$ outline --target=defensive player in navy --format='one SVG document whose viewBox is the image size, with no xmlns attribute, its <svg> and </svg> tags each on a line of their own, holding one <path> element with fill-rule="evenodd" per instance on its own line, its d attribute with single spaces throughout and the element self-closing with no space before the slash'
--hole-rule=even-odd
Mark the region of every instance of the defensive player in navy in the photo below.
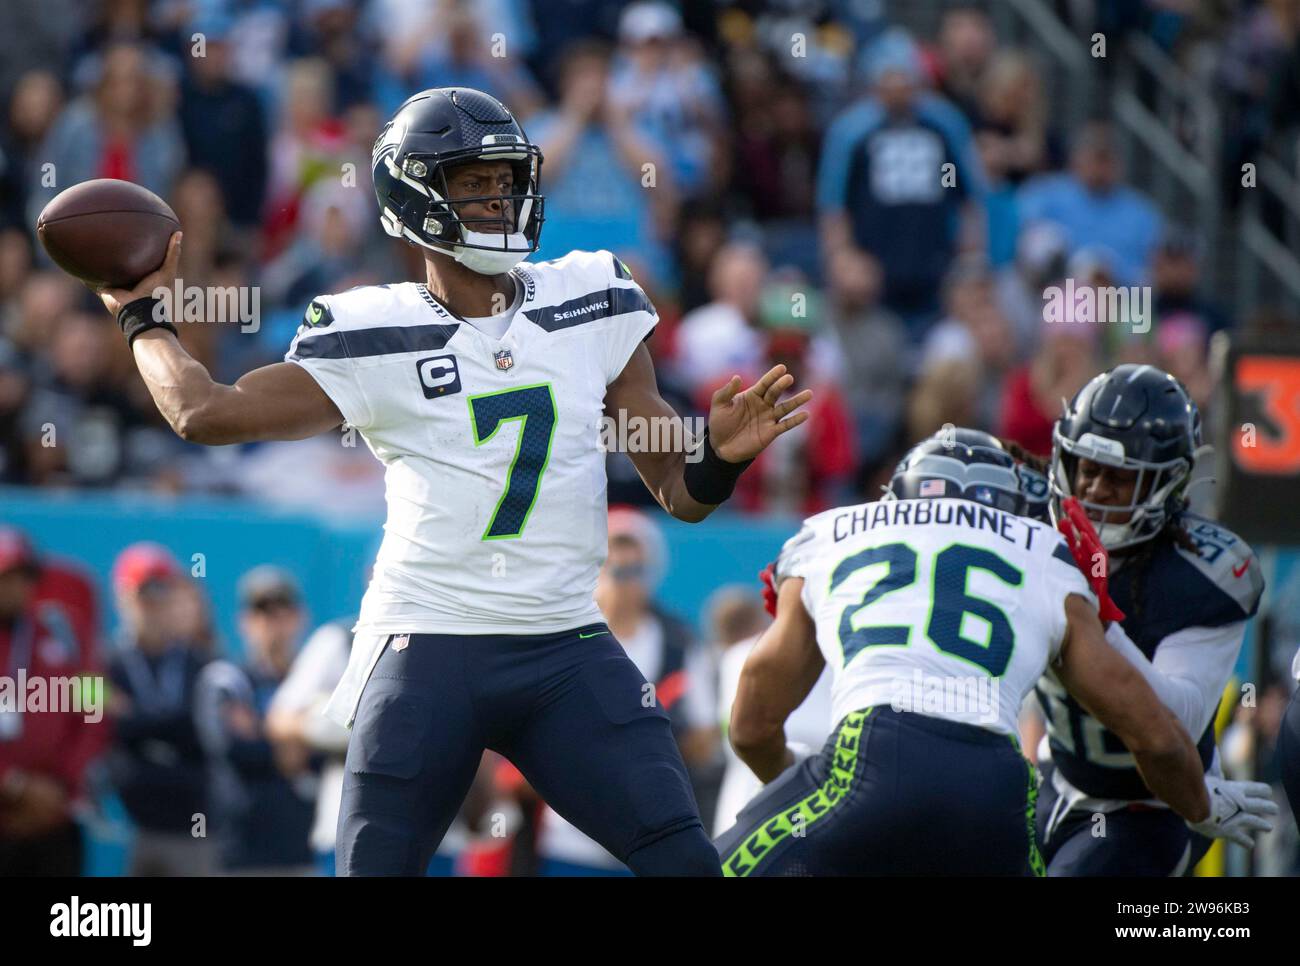
<svg viewBox="0 0 1300 966">
<path fill-rule="evenodd" d="M 1189 821 L 1213 817 L 1195 746 L 1133 666 L 1107 645 L 1093 594 L 1064 538 L 1047 523 L 1023 516 L 1027 503 L 1017 465 L 995 438 L 975 430 L 959 430 L 922 442 L 899 464 L 884 500 L 813 515 L 783 549 L 776 564 L 777 615 L 746 663 L 731 714 L 730 738 L 739 755 L 768 786 L 718 841 L 725 875 L 892 874 L 1042 874 L 1033 828 L 1037 778 L 1015 739 L 1020 705 L 1049 663 L 1072 693 L 1123 738 L 1147 782 Z M 784 737 L 784 720 L 802 701 L 826 664 L 832 669 L 832 717 L 839 723 L 821 753 L 796 763 Z"/>
<path fill-rule="evenodd" d="M 1250 834 L 1269 827 L 1268 816 L 1277 811 L 1264 784 L 1220 781 L 1213 725 L 1216 709 L 1236 663 L 1248 621 L 1256 612 L 1264 582 L 1252 551 L 1236 534 L 1187 510 L 1187 488 L 1202 435 L 1196 406 L 1177 379 L 1154 367 L 1129 364 L 1096 376 L 1078 393 L 1056 425 L 1050 472 L 1054 513 L 1061 516 L 1063 500 L 1077 498 L 1109 553 L 1109 590 L 1113 603 L 1102 600 L 1102 614 L 1117 608 L 1106 635 L 1113 648 L 1127 656 L 1189 733 L 1198 739 L 1198 753 L 1216 798 L 1225 799 L 1224 814 L 1236 812 L 1231 840 L 1249 845 Z M 1036 689 L 1048 723 L 1040 760 L 1048 758 L 1037 828 L 1049 875 L 1177 876 L 1192 867 L 1211 843 L 1162 804 L 1119 735 L 1069 694 L 1058 674 L 1050 671 Z"/>
<path fill-rule="evenodd" d="M 486 746 L 506 755 L 556 810 L 640 874 L 719 874 L 718 855 L 705 835 L 668 719 L 605 624 L 591 597 L 606 550 L 606 482 L 600 436 L 602 409 L 646 422 L 677 419 L 659 394 L 645 341 L 658 321 L 654 308 L 621 262 L 607 251 L 577 252 L 545 264 L 521 262 L 538 248 L 544 209 L 539 187 L 540 152 L 500 101 L 472 89 L 423 90 L 402 105 L 374 144 L 373 176 L 384 229 L 424 250 L 424 282 L 369 286 L 313 299 L 284 362 L 251 372 L 232 386 L 219 385 L 184 351 L 150 293 L 172 286 L 179 250 L 178 232 L 163 268 L 133 290 L 100 293 L 130 339 L 139 370 L 163 415 L 184 438 L 208 444 L 303 438 L 349 423 L 385 465 L 389 519 L 357 625 L 351 663 L 330 704 L 330 715 L 352 727 L 338 836 L 338 868 L 342 874 L 420 874 L 464 797 Z M 730 495 L 740 471 L 774 438 L 805 421 L 808 392 L 790 395 L 793 377 L 777 366 L 744 392 L 738 376 L 713 397 L 707 431 L 694 451 L 629 453 L 648 488 L 670 514 L 699 522 Z"/>
</svg>

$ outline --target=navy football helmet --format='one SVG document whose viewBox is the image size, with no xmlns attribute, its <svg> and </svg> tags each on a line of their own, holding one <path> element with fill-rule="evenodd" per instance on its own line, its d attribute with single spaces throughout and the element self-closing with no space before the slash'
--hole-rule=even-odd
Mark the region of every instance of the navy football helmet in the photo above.
<svg viewBox="0 0 1300 966">
<path fill-rule="evenodd" d="M 474 89 L 451 87 L 424 90 L 405 101 L 380 132 L 372 152 L 372 173 L 383 226 L 388 234 L 448 255 L 480 274 L 500 274 L 539 248 L 544 198 L 539 192 L 540 147 L 530 142 L 511 112 L 495 98 Z M 447 171 L 450 166 L 473 160 L 504 160 L 511 163 L 514 179 L 512 194 L 457 198 L 454 206 L 448 203 Z M 500 217 L 463 219 L 454 210 L 465 203 L 502 201 Z"/>
<path fill-rule="evenodd" d="M 1150 365 L 1123 364 L 1095 377 L 1078 392 L 1054 427 L 1050 477 L 1053 513 L 1059 517 L 1061 500 L 1072 495 L 1079 458 L 1138 473 L 1132 501 L 1124 506 L 1112 506 L 1079 500 L 1092 519 L 1103 544 L 1109 551 L 1129 547 L 1152 538 L 1187 504 L 1186 491 L 1202 436 L 1200 413 L 1181 383 L 1171 375 Z M 1115 517 L 1127 514 L 1129 519 L 1117 523 Z"/>
<path fill-rule="evenodd" d="M 978 430 L 963 428 L 945 428 L 912 448 L 897 466 L 883 499 L 958 498 L 979 502 L 1016 515 L 1028 515 L 1032 500 L 1021 477 L 1021 467 L 995 436 Z"/>
</svg>

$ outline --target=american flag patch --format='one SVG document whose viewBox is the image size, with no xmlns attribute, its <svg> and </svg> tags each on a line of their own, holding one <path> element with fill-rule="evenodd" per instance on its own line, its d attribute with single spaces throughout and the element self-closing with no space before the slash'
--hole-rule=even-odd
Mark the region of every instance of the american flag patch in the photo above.
<svg viewBox="0 0 1300 966">
<path fill-rule="evenodd" d="M 511 369 L 514 364 L 512 353 L 510 349 L 504 349 L 494 353 L 495 364 L 497 369 L 503 371 Z"/>
<path fill-rule="evenodd" d="M 919 497 L 927 497 L 942 496 L 945 492 L 945 482 L 940 479 L 923 480 L 920 484 L 919 491 Z"/>
</svg>

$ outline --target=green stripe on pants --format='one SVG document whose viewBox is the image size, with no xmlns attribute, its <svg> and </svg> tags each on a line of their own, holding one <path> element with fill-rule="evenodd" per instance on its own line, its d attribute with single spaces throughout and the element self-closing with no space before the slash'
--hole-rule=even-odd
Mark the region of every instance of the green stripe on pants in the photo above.
<svg viewBox="0 0 1300 966">
<path fill-rule="evenodd" d="M 846 799 L 856 771 L 864 723 L 874 708 L 849 713 L 844 719 L 838 732 L 832 766 L 828 777 L 818 789 L 794 805 L 784 809 L 763 823 L 742 842 L 723 862 L 723 875 L 729 877 L 743 877 L 751 874 L 778 844 L 794 834 L 805 835 L 807 827 L 827 814 Z"/>
</svg>

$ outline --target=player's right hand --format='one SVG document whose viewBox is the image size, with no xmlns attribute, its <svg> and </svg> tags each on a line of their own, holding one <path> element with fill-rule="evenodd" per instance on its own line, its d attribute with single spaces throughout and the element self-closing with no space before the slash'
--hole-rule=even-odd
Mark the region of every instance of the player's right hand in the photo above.
<svg viewBox="0 0 1300 966">
<path fill-rule="evenodd" d="M 1255 833 L 1271 831 L 1273 826 L 1268 817 L 1278 813 L 1279 808 L 1273 800 L 1270 786 L 1264 783 L 1247 781 L 1231 781 L 1217 775 L 1206 775 L 1206 786 L 1211 805 L 1211 815 L 1200 823 L 1187 823 L 1195 831 L 1210 838 L 1223 838 L 1247 848 L 1253 848 Z"/>
<path fill-rule="evenodd" d="M 144 278 L 129 290 L 105 288 L 94 290 L 107 309 L 116 319 L 122 307 L 138 299 L 152 296 L 157 289 L 164 289 L 171 293 L 178 273 L 181 249 L 182 233 L 178 231 L 173 233 L 169 241 L 168 250 L 162 265 Z"/>
<path fill-rule="evenodd" d="M 1099 617 L 1103 622 L 1124 620 L 1125 614 L 1110 597 L 1108 588 L 1109 556 L 1090 520 L 1076 498 L 1070 496 L 1061 503 L 1065 516 L 1057 522 L 1057 528 L 1065 537 L 1070 551 L 1077 565 L 1088 581 L 1099 602 Z"/>
</svg>

